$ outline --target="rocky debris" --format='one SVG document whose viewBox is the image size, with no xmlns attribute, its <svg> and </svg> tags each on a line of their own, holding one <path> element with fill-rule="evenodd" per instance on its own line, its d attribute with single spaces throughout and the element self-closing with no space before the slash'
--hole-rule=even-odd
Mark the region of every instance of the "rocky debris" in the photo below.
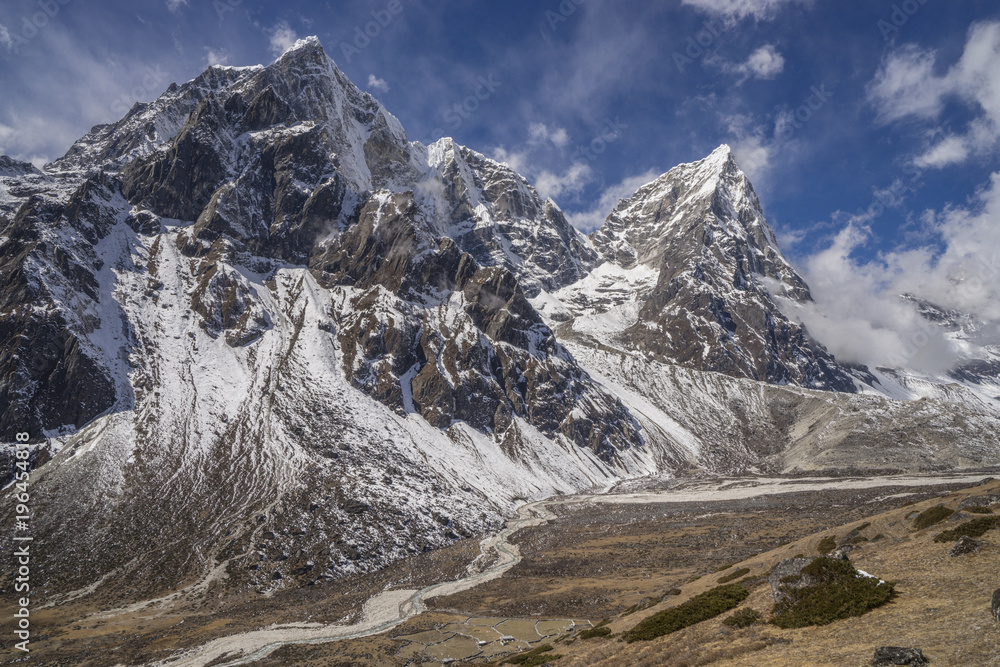
<svg viewBox="0 0 1000 667">
<path fill-rule="evenodd" d="M 994 593 L 992 599 L 992 611 L 993 617 L 996 622 L 1000 623 L 1000 589 L 997 589 Z"/>
<path fill-rule="evenodd" d="M 967 536 L 961 536 L 951 551 L 950 556 L 954 557 L 968 554 L 976 552 L 984 546 L 983 542 Z"/>
<path fill-rule="evenodd" d="M 873 667 L 886 667 L 898 665 L 905 665 L 917 667 L 929 664 L 928 660 L 923 654 L 921 649 L 893 647 L 881 647 L 875 650 L 874 658 L 871 663 Z"/>
<path fill-rule="evenodd" d="M 960 510 L 972 507 L 989 507 L 992 505 L 1000 504 L 1000 495 L 988 494 L 990 495 L 975 496 L 967 498 L 961 501 L 958 506 Z"/>
</svg>

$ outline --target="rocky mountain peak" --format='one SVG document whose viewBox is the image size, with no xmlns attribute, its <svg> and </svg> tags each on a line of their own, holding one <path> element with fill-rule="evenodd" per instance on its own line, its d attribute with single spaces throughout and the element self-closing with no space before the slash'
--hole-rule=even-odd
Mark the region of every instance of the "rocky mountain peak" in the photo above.
<svg viewBox="0 0 1000 667">
<path fill-rule="evenodd" d="M 831 355 L 809 337 L 802 326 L 785 318 L 771 296 L 772 290 L 798 302 L 812 300 L 807 285 L 781 253 L 750 180 L 739 167 L 730 147 L 724 144 L 704 159 L 675 167 L 620 202 L 602 227 L 590 237 L 604 261 L 627 271 L 652 271 L 656 283 L 638 293 L 639 318 L 624 335 L 634 346 L 649 351 L 662 360 L 753 379 L 853 392 L 855 388 L 846 371 L 838 369 Z"/>
</svg>

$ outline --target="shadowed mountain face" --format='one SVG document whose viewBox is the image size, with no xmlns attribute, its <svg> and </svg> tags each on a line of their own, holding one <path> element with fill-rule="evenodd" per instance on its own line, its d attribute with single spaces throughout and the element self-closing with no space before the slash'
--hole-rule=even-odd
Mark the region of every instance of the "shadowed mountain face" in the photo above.
<svg viewBox="0 0 1000 667">
<path fill-rule="evenodd" d="M 229 573 L 228 586 L 264 591 L 354 575 L 498 526 L 521 500 L 606 486 L 619 479 L 695 468 L 728 472 L 855 465 L 862 444 L 876 441 L 910 467 L 992 460 L 998 447 L 995 413 L 957 390 L 912 408 L 858 394 L 853 376 L 775 307 L 771 294 L 807 302 L 810 290 L 781 255 L 752 188 L 725 146 L 701 162 L 677 167 L 620 203 L 602 228 L 588 239 L 514 170 L 445 138 L 429 146 L 409 141 L 396 118 L 344 77 L 314 38 L 301 41 L 268 67 L 215 68 L 89 133 L 43 171 L 4 157 L 0 162 L 0 433 L 6 442 L 22 431 L 52 439 L 33 453 L 37 538 L 58 547 L 38 568 L 39 581 L 70 593 L 115 572 L 97 595 L 144 597 L 182 582 Z M 927 439 L 917 454 L 902 448 L 895 434 L 921 423 L 956 414 L 944 439 Z M 867 451 L 858 465 L 885 465 L 885 456 Z"/>
</svg>

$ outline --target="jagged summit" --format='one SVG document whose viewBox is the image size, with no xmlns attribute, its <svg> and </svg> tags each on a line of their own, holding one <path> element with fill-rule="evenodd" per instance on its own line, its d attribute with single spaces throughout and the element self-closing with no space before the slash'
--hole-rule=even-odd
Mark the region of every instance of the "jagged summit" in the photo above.
<svg viewBox="0 0 1000 667">
<path fill-rule="evenodd" d="M 45 433 L 56 444 L 31 460 L 58 459 L 33 483 L 44 508 L 34 526 L 38 541 L 57 546 L 37 572 L 50 590 L 84 590 L 114 576 L 134 581 L 145 597 L 225 564 L 229 584 L 261 591 L 357 574 L 498 525 L 519 500 L 606 486 L 626 478 L 700 467 L 713 473 L 785 468 L 786 429 L 826 434 L 825 423 L 788 425 L 782 401 L 844 401 L 799 388 L 786 392 L 764 383 L 853 392 L 853 382 L 827 353 L 774 307 L 767 285 L 808 300 L 808 289 L 780 254 L 750 183 L 725 146 L 698 162 L 676 167 L 620 203 L 592 239 L 583 236 L 515 170 L 447 139 L 426 146 L 409 140 L 393 114 L 352 84 L 312 38 L 299 42 L 268 66 L 211 69 L 87 134 L 44 173 L 0 160 L 0 421 L 0 433 Z M 957 419 L 984 444 L 996 441 L 995 420 Z M 168 550 L 149 550 L 151 542 L 176 545 Z"/>
<path fill-rule="evenodd" d="M 730 148 L 724 144 L 704 159 L 675 167 L 623 200 L 590 239 L 603 259 L 628 271 L 651 271 L 656 283 L 637 291 L 638 317 L 620 333 L 630 346 L 650 352 L 662 360 L 780 384 L 790 384 L 852 392 L 856 385 L 848 372 L 838 367 L 832 356 L 808 336 L 803 327 L 786 319 L 769 294 L 778 287 L 786 297 L 804 302 L 811 299 L 806 283 L 783 257 L 749 178 L 738 166 Z"/>
</svg>

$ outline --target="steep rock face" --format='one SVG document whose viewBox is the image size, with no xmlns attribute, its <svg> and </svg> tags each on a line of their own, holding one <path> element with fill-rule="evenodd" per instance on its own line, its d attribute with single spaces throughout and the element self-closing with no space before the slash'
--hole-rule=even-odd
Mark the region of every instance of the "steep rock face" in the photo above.
<svg viewBox="0 0 1000 667">
<path fill-rule="evenodd" d="M 694 368 L 770 382 L 841 391 L 855 391 L 854 381 L 823 347 L 811 339 L 803 327 L 784 316 L 770 296 L 773 290 L 794 301 L 810 301 L 809 288 L 782 256 L 747 177 L 738 168 L 727 145 L 701 161 L 677 167 L 621 202 L 592 240 L 604 259 L 628 271 L 645 269 L 656 275 L 639 297 L 637 318 L 620 335 L 634 349 L 651 353 L 657 358 Z"/>
<path fill-rule="evenodd" d="M 391 195 L 387 193 L 374 196 L 362 210 L 357 222 L 311 259 L 311 268 L 322 284 L 352 285 L 356 294 L 349 300 L 345 325 L 338 334 L 344 351 L 345 372 L 354 385 L 403 414 L 416 411 L 435 427 L 446 428 L 459 419 L 514 446 L 517 441 L 515 415 L 551 437 L 563 436 L 610 461 L 619 449 L 626 449 L 641 441 L 633 421 L 621 403 L 603 393 L 576 365 L 526 299 L 513 275 L 501 266 L 484 267 L 450 239 L 434 239 L 418 221 L 419 211 L 412 194 Z"/>
<path fill-rule="evenodd" d="M 108 233 L 118 218 L 114 181 L 101 175 L 87 180 L 71 191 L 65 188 L 78 181 L 49 185 L 47 196 L 33 193 L 41 184 L 35 171 L 26 170 L 31 182 L 6 180 L 13 192 L 23 186 L 28 196 L 19 198 L 17 213 L 9 218 L 0 218 L 0 273 L 4 277 L 0 298 L 0 437 L 11 442 L 16 432 L 27 431 L 37 440 L 45 431 L 56 431 L 64 427 L 78 428 L 112 407 L 125 394 L 117 389 L 102 343 L 92 340 L 110 332 L 128 340 L 115 307 L 102 292 L 98 274 L 107 268 L 95 247 Z M 58 194 L 71 192 L 63 199 Z"/>
<path fill-rule="evenodd" d="M 427 148 L 427 159 L 434 178 L 420 185 L 426 208 L 433 211 L 437 231 L 451 238 L 482 265 L 503 265 L 515 275 L 527 295 L 534 298 L 542 289 L 552 291 L 582 279 L 596 263 L 597 256 L 587 239 L 571 225 L 552 200 L 543 201 L 533 187 L 521 176 L 508 167 L 455 143 L 450 139 L 442 139 Z"/>
</svg>

